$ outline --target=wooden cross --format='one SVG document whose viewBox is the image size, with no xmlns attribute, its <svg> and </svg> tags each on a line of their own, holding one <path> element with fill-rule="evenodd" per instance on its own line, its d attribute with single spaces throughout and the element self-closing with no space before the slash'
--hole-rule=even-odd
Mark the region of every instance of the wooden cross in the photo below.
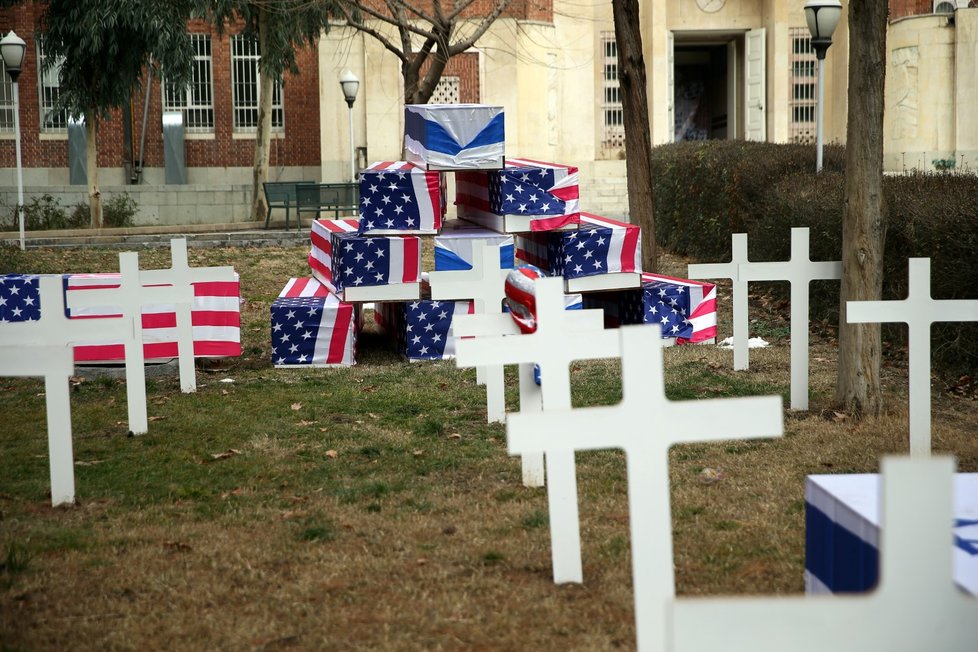
<svg viewBox="0 0 978 652">
<path fill-rule="evenodd" d="M 540 368 L 541 383 L 540 394 L 544 411 L 571 408 L 569 365 L 573 360 L 611 358 L 620 356 L 616 331 L 599 328 L 592 330 L 577 330 L 573 324 L 589 317 L 574 317 L 574 313 L 591 312 L 600 315 L 600 311 L 565 311 L 563 295 L 563 279 L 559 277 L 539 278 L 535 282 L 537 329 L 533 334 L 496 337 L 479 337 L 457 341 L 457 365 L 474 366 L 486 364 L 537 364 Z M 554 579 L 555 583 L 582 582 L 582 574 L 576 480 L 573 451 L 542 448 L 532 452 L 545 453 Z"/>
<path fill-rule="evenodd" d="M 909 263 L 909 284 L 907 298 L 903 300 L 885 301 L 846 301 L 847 322 L 852 323 L 902 322 L 908 324 L 909 348 L 908 370 L 909 380 L 909 449 L 911 455 L 929 455 L 931 450 L 930 382 L 931 378 L 931 325 L 935 322 L 951 322 L 978 321 L 978 300 L 933 300 L 930 293 L 930 258 L 910 258 Z"/>
<path fill-rule="evenodd" d="M 192 322 L 192 308 L 194 297 L 193 284 L 200 282 L 235 281 L 234 268 L 229 266 L 217 267 L 191 268 L 188 261 L 186 238 L 173 238 L 171 242 L 171 267 L 166 269 L 140 271 L 140 281 L 143 285 L 156 286 L 170 285 L 178 296 L 185 296 L 184 288 L 189 290 L 190 302 L 179 302 L 174 305 L 176 318 L 179 373 L 182 393 L 196 392 L 196 381 L 194 361 L 194 346 Z"/>
<path fill-rule="evenodd" d="M 34 321 L 0 323 L 0 376 L 44 376 L 45 384 L 52 505 L 74 503 L 75 493 L 68 380 L 74 369 L 72 343 L 96 336 L 122 336 L 130 330 L 117 320 L 92 319 L 72 320 L 65 315 L 62 282 L 60 277 L 43 276 L 39 278 L 40 318 Z"/>
<path fill-rule="evenodd" d="M 733 439 L 774 437 L 783 434 L 782 400 L 777 396 L 672 402 L 666 398 L 663 371 L 661 331 L 657 324 L 620 327 L 623 397 L 620 405 L 543 412 L 539 414 L 512 414 L 507 423 L 509 452 L 519 454 L 540 450 L 576 451 L 621 448 L 626 453 L 637 639 L 639 650 L 663 650 L 666 630 L 666 608 L 675 591 L 674 582 L 668 460 L 668 450 L 674 444 Z"/>
<path fill-rule="evenodd" d="M 978 601 L 965 595 L 953 582 L 951 531 L 953 520 L 952 478 L 954 463 L 950 457 L 908 458 L 893 457 L 882 460 L 883 498 L 880 549 L 880 581 L 875 591 L 865 594 L 789 597 L 675 599 L 672 615 L 674 652 L 699 652 L 705 650 L 760 652 L 787 650 L 794 652 L 865 652 L 869 650 L 940 650 L 944 652 L 971 652 L 978 641 Z"/>
<path fill-rule="evenodd" d="M 809 287 L 811 280 L 841 279 L 841 262 L 814 262 L 810 261 L 809 228 L 791 228 L 791 258 L 785 262 L 749 262 L 739 264 L 739 278 L 743 281 L 787 281 L 791 284 L 790 297 L 790 360 L 791 370 L 790 409 L 803 411 L 808 409 L 809 365 Z"/>
<path fill-rule="evenodd" d="M 749 337 L 747 300 L 748 290 L 747 281 L 740 278 L 739 266 L 748 263 L 748 235 L 744 233 L 732 234 L 732 252 L 731 263 L 695 264 L 688 266 L 687 276 L 691 279 L 729 278 L 732 283 L 733 360 L 733 370 L 747 370 L 749 366 Z"/>
<path fill-rule="evenodd" d="M 438 271 L 429 273 L 432 300 L 452 300 L 473 299 L 476 314 L 502 314 L 502 302 L 505 297 L 505 280 L 510 269 L 501 268 L 499 246 L 484 242 L 472 242 L 472 266 L 470 270 Z M 505 421 L 504 366 L 496 364 L 477 367 L 477 382 L 487 387 L 487 418 L 490 423 Z"/>
</svg>

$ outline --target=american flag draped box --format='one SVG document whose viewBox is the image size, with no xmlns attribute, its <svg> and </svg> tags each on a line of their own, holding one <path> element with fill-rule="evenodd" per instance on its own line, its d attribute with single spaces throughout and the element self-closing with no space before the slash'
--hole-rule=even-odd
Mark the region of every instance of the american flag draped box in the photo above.
<svg viewBox="0 0 978 652">
<path fill-rule="evenodd" d="M 374 235 L 407 234 L 436 234 L 441 229 L 445 208 L 442 173 L 435 171 L 428 171 L 411 163 L 399 161 L 374 163 L 360 173 L 360 214 L 359 233 Z"/>
<path fill-rule="evenodd" d="M 194 301 L 191 309 L 195 357 L 233 357 L 241 355 L 240 334 L 240 283 L 236 280 L 200 282 L 194 284 Z M 145 362 L 154 363 L 176 358 L 178 354 L 175 307 L 169 303 L 143 306 L 142 317 Z M 0 321 L 27 321 L 39 319 L 41 310 L 37 275 L 0 275 Z M 116 318 L 120 316 L 116 307 L 110 306 L 81 308 L 72 308 L 72 296 L 87 290 L 117 288 L 120 284 L 120 275 L 115 273 L 99 274 L 70 274 L 61 276 L 66 295 L 68 317 L 80 319 Z M 74 346 L 75 363 L 113 363 L 125 360 L 124 344 L 116 341 L 86 341 Z"/>
<path fill-rule="evenodd" d="M 395 339 L 398 350 L 410 360 L 435 360 L 453 358 L 455 354 L 454 337 L 451 327 L 456 314 L 472 314 L 474 310 L 474 302 L 470 300 L 460 301 L 440 301 L 425 299 L 408 303 L 392 302 L 375 304 L 375 322 Z"/>
<path fill-rule="evenodd" d="M 472 252 L 474 246 L 492 245 L 500 247 L 500 267 L 504 269 L 514 268 L 514 239 L 512 235 L 503 234 L 460 220 L 448 220 L 441 233 L 434 238 L 434 271 L 468 270 L 472 268 Z"/>
<path fill-rule="evenodd" d="M 876 474 L 839 474 L 835 475 L 811 475 L 806 478 L 805 495 L 805 533 L 806 545 L 805 578 L 806 592 L 811 594 L 865 592 L 874 589 L 879 577 L 880 503 L 880 476 Z M 965 593 L 978 597 L 978 473 L 957 473 L 954 477 L 953 493 L 954 497 L 953 523 L 948 523 L 948 545 L 953 546 L 953 575 L 955 584 Z"/>
<path fill-rule="evenodd" d="M 468 171 L 456 173 L 456 204 L 459 217 L 497 231 L 509 233 L 539 231 L 575 230 L 580 220 L 579 195 L 579 176 L 577 167 L 520 159 L 507 159 L 505 168 L 497 171 Z"/>
<path fill-rule="evenodd" d="M 602 308 L 605 312 L 605 322 L 608 327 L 631 324 L 656 323 L 660 325 L 664 338 L 674 338 L 679 343 L 698 343 L 712 341 L 716 336 L 716 288 L 714 284 L 653 274 L 643 273 L 641 289 L 584 294 L 585 308 Z"/>
<path fill-rule="evenodd" d="M 341 301 L 314 278 L 293 278 L 288 282 L 271 307 L 271 326 L 272 362 L 275 367 L 307 366 L 316 367 L 350 366 L 355 364 L 357 339 L 361 313 L 358 305 Z"/>
<path fill-rule="evenodd" d="M 456 170 L 497 169 L 503 167 L 504 155 L 504 115 L 502 107 L 473 104 L 454 104 L 450 105 L 405 105 L 405 118 L 404 154 L 406 160 L 429 170 Z"/>
<path fill-rule="evenodd" d="M 639 288 L 641 281 L 641 230 L 638 226 L 587 213 L 582 213 L 580 227 L 577 231 L 521 234 L 516 236 L 516 257 L 537 266 L 554 276 L 563 276 L 567 281 L 566 286 L 567 292 L 583 292 L 612 289 Z"/>
<path fill-rule="evenodd" d="M 313 220 L 311 230 L 311 250 L 308 259 L 313 276 L 344 301 L 366 301 L 407 300 L 420 298 L 421 241 L 419 237 L 411 235 L 387 236 L 362 236 L 357 234 L 358 220 Z"/>
</svg>

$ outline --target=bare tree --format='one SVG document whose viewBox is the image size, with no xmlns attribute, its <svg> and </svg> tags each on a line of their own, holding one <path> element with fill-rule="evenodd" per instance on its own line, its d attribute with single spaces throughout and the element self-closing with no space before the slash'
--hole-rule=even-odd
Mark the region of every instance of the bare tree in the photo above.
<svg viewBox="0 0 978 652">
<path fill-rule="evenodd" d="M 510 4 L 511 0 L 493 0 L 488 14 L 475 15 L 474 0 L 454 0 L 447 6 L 443 6 L 442 0 L 338 0 L 335 12 L 345 19 L 349 26 L 376 39 L 401 61 L 405 104 L 423 104 L 428 102 L 450 58 L 471 48 Z M 383 29 L 384 25 L 395 28 L 397 36 L 396 40 Z M 427 70 L 421 75 L 427 62 Z"/>
<path fill-rule="evenodd" d="M 612 0 L 615 35 L 619 66 L 619 79 L 624 117 L 626 168 L 630 220 L 642 228 L 642 263 L 644 271 L 655 272 L 657 268 L 657 248 L 655 226 L 651 163 L 651 146 L 646 75 L 643 52 L 638 0 Z"/>
<path fill-rule="evenodd" d="M 880 379 L 881 341 L 879 324 L 846 324 L 846 301 L 875 300 L 881 299 L 884 243 L 883 147 L 884 84 L 886 55 L 887 2 L 850 2 L 848 11 L 850 52 L 849 61 L 845 205 L 843 218 L 842 271 L 837 402 L 846 410 L 858 416 L 877 416 L 883 407 Z"/>
</svg>

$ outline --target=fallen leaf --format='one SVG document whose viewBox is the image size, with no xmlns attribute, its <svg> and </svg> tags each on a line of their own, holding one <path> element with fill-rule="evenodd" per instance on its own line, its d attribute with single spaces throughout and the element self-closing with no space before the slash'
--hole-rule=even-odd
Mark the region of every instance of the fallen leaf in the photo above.
<svg viewBox="0 0 978 652">
<path fill-rule="evenodd" d="M 192 550 L 191 546 L 182 542 L 174 541 L 167 541 L 163 543 L 163 547 L 179 552 L 187 552 Z"/>
<path fill-rule="evenodd" d="M 338 452 L 335 450 L 331 449 L 326 451 L 325 455 L 329 458 L 334 459 L 338 458 Z"/>
<path fill-rule="evenodd" d="M 301 409 L 303 404 L 299 403 L 292 403 L 290 407 L 292 411 L 297 411 Z"/>
<path fill-rule="evenodd" d="M 148 417 L 149 422 L 150 421 L 158 421 L 163 420 L 167 418 L 166 416 L 152 416 Z"/>
<path fill-rule="evenodd" d="M 379 416 L 373 413 L 367 413 L 367 416 L 375 420 L 379 418 Z"/>
<path fill-rule="evenodd" d="M 232 496 L 237 496 L 241 494 L 243 490 L 239 487 L 227 492 L 222 493 L 221 497 L 225 500 Z"/>
<path fill-rule="evenodd" d="M 229 391 L 225 389 L 222 389 L 222 395 L 228 395 L 229 393 Z"/>
<path fill-rule="evenodd" d="M 420 558 L 416 560 L 416 565 L 421 566 L 426 565 L 429 561 L 425 558 Z"/>
<path fill-rule="evenodd" d="M 104 462 L 104 460 L 93 460 L 89 461 L 77 460 L 73 463 L 77 466 L 92 466 Z"/>
<path fill-rule="evenodd" d="M 448 439 L 453 440 L 459 440 L 462 438 L 461 434 L 457 433 L 453 433 L 448 436 Z"/>
<path fill-rule="evenodd" d="M 699 481 L 704 484 L 712 484 L 718 482 L 726 476 L 721 469 L 715 469 L 707 467 L 702 470 L 699 474 Z"/>
<path fill-rule="evenodd" d="M 303 426 L 303 427 L 316 424 L 318 422 L 316 421 L 310 421 L 302 420 L 298 422 L 297 423 L 298 426 Z"/>
<path fill-rule="evenodd" d="M 833 421 L 840 422 L 844 421 L 848 418 L 847 414 L 836 411 L 833 411 Z"/>
<path fill-rule="evenodd" d="M 424 454 L 424 450 L 419 449 L 412 451 L 413 456 L 418 457 L 422 456 Z"/>
<path fill-rule="evenodd" d="M 218 382 L 225 383 L 232 383 L 236 382 L 232 379 L 230 378 L 226 378 L 222 379 Z"/>
<path fill-rule="evenodd" d="M 214 460 L 226 459 L 241 454 L 240 450 L 230 448 L 226 451 L 219 453 L 211 454 L 211 458 Z"/>
</svg>

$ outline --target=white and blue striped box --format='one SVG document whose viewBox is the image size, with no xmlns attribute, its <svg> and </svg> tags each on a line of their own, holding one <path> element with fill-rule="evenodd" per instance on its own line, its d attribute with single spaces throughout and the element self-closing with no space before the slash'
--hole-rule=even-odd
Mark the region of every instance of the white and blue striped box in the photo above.
<svg viewBox="0 0 978 652">
<path fill-rule="evenodd" d="M 503 107 L 474 104 L 452 104 L 448 105 L 405 105 L 404 156 L 406 160 L 427 170 L 473 170 L 500 169 L 504 166 L 505 139 Z"/>
<path fill-rule="evenodd" d="M 500 246 L 500 268 L 511 270 L 514 266 L 514 239 L 512 235 L 504 234 L 460 220 L 455 219 L 444 222 L 441 233 L 434 238 L 434 270 L 440 271 L 468 270 L 472 268 L 472 255 L 473 247 L 485 244 Z"/>
<path fill-rule="evenodd" d="M 811 475 L 807 477 L 805 490 L 806 546 L 805 585 L 808 594 L 867 592 L 877 584 L 879 571 L 880 506 L 880 476 L 876 474 L 841 474 L 837 475 Z M 961 590 L 978 597 L 978 473 L 958 473 L 954 479 L 954 522 L 948 524 L 948 537 L 953 549 L 954 581 Z"/>
</svg>

